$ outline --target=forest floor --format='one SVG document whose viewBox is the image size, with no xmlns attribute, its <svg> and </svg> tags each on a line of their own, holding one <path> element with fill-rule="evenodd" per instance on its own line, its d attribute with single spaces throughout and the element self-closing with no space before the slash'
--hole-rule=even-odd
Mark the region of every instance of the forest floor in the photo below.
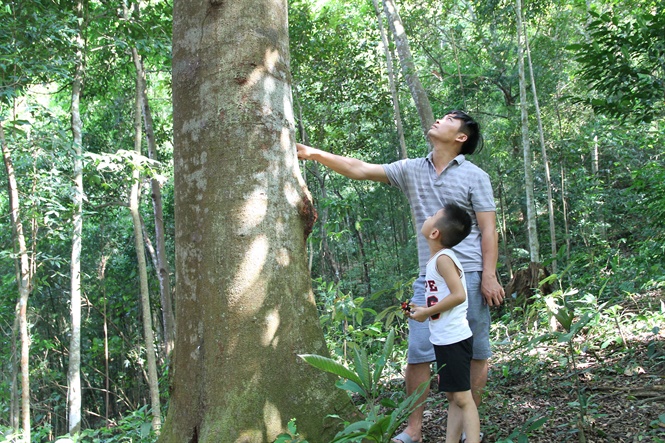
<svg viewBox="0 0 665 443">
<path fill-rule="evenodd" d="M 485 434 L 484 443 L 503 442 L 583 442 L 579 434 L 579 423 L 583 423 L 584 435 L 588 443 L 609 442 L 665 442 L 665 323 L 655 328 L 640 321 L 638 306 L 624 306 L 624 318 L 631 318 L 629 322 L 618 321 L 615 326 L 616 336 L 625 340 L 625 346 L 618 340 L 606 340 L 583 330 L 572 343 L 575 352 L 576 370 L 571 369 L 569 343 L 558 343 L 554 340 L 530 346 L 508 342 L 494 346 L 495 355 L 492 359 L 488 386 L 480 409 L 481 429 Z M 426 410 L 423 430 L 425 443 L 445 442 L 446 403 L 444 394 L 437 393 L 431 396 L 432 400 Z M 628 303 L 650 306 L 662 312 L 665 302 L 665 292 L 645 294 L 641 300 L 633 300 Z M 580 398 L 586 405 L 586 412 L 580 421 Z M 636 315 L 625 315 L 632 311 Z"/>
</svg>

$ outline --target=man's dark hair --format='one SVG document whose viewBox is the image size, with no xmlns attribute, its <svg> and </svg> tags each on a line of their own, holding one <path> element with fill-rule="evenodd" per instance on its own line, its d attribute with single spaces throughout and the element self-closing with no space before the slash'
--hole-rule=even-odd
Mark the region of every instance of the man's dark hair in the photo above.
<svg viewBox="0 0 665 443">
<path fill-rule="evenodd" d="M 473 118 L 463 111 L 458 110 L 454 110 L 447 113 L 446 115 L 450 115 L 456 119 L 462 120 L 462 125 L 460 131 L 467 135 L 467 139 L 463 144 L 460 154 L 469 155 L 474 153 L 477 149 L 479 153 L 483 149 L 484 144 L 479 124 Z"/>
<path fill-rule="evenodd" d="M 464 209 L 454 203 L 449 203 L 444 206 L 443 216 L 436 222 L 436 228 L 441 232 L 441 243 L 444 247 L 451 248 L 457 245 L 468 236 L 471 230 L 472 221 L 470 216 Z"/>
</svg>

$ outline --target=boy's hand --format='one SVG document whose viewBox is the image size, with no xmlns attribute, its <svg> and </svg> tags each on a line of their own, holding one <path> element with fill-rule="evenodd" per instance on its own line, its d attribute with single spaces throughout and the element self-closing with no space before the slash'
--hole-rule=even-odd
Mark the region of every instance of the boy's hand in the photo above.
<svg viewBox="0 0 665 443">
<path fill-rule="evenodd" d="M 423 322 L 429 318 L 429 314 L 427 308 L 423 306 L 412 305 L 410 305 L 411 310 L 410 311 L 409 318 L 413 319 L 419 322 Z"/>
</svg>

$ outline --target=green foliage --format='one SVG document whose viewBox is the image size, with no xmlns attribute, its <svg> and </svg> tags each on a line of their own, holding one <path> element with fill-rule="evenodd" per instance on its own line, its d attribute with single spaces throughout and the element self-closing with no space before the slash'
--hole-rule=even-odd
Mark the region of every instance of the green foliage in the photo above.
<svg viewBox="0 0 665 443">
<path fill-rule="evenodd" d="M 509 436 L 505 439 L 498 439 L 496 443 L 528 443 L 528 439 L 532 434 L 532 433 L 540 428 L 548 421 L 549 417 L 539 416 L 532 416 L 519 427 L 511 432 Z"/>
<path fill-rule="evenodd" d="M 306 439 L 301 438 L 298 434 L 296 424 L 296 419 L 291 419 L 287 426 L 287 433 L 280 434 L 277 438 L 274 443 L 308 443 Z"/>
<path fill-rule="evenodd" d="M 123 418 L 112 428 L 88 429 L 82 431 L 80 435 L 72 437 L 68 436 L 62 436 L 61 439 L 71 438 L 72 443 L 132 443 L 136 442 L 149 443 L 157 441 L 157 436 L 152 429 L 151 417 L 148 405 L 132 412 L 127 416 Z"/>
<path fill-rule="evenodd" d="M 611 10 L 604 13 L 590 11 L 591 19 L 587 26 L 590 41 L 568 46 L 576 55 L 576 60 L 581 66 L 582 77 L 600 96 L 588 99 L 596 111 L 615 117 L 622 117 L 635 122 L 648 122 L 663 116 L 665 112 L 665 69 L 662 63 L 662 57 L 665 52 L 665 42 L 662 37 L 662 31 L 665 27 L 665 15 L 656 8 L 647 8 L 634 9 L 628 16 Z"/>
<path fill-rule="evenodd" d="M 336 383 L 338 387 L 359 396 L 364 400 L 360 410 L 366 415 L 365 419 L 353 423 L 345 422 L 345 429 L 339 432 L 330 443 L 335 443 L 372 441 L 383 443 L 388 443 L 401 424 L 407 419 L 410 412 L 416 408 L 420 397 L 427 386 L 423 385 L 410 396 L 399 403 L 389 398 L 382 398 L 381 378 L 387 362 L 392 358 L 395 333 L 391 330 L 387 338 L 382 352 L 375 361 L 371 361 L 364 349 L 354 346 L 354 365 L 352 370 L 332 359 L 312 354 L 299 355 L 309 364 L 321 370 L 338 376 L 342 379 Z M 384 413 L 382 408 L 387 409 Z"/>
<path fill-rule="evenodd" d="M 397 281 L 392 288 L 385 289 L 371 295 L 368 300 L 364 297 L 355 297 L 351 294 L 346 294 L 341 291 L 339 284 L 327 283 L 317 278 L 315 289 L 320 321 L 332 354 L 341 358 L 345 359 L 347 355 L 347 349 L 351 343 L 358 347 L 365 349 L 371 354 L 381 352 L 380 345 L 387 339 L 385 330 L 394 325 L 401 335 L 405 335 L 405 322 L 395 321 L 403 317 L 398 303 L 406 299 L 405 285 Z M 378 314 L 374 309 L 365 307 L 367 301 L 382 298 L 391 300 L 391 305 Z M 392 302 L 394 296 L 398 301 Z"/>
</svg>

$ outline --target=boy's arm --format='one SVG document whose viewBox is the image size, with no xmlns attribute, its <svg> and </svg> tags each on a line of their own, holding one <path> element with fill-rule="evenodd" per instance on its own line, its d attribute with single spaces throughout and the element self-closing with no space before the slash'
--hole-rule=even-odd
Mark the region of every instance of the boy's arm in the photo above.
<svg viewBox="0 0 665 443">
<path fill-rule="evenodd" d="M 417 306 L 412 307 L 411 318 L 421 322 L 432 316 L 449 310 L 463 303 L 466 299 L 466 294 L 459 274 L 459 270 L 451 258 L 446 255 L 442 255 L 437 258 L 437 269 L 439 273 L 444 279 L 451 293 L 440 300 L 434 305 L 430 307 Z"/>
<path fill-rule="evenodd" d="M 316 161 L 338 173 L 352 179 L 359 180 L 368 180 L 380 182 L 389 183 L 388 178 L 382 165 L 372 164 L 353 158 L 340 156 L 302 144 L 296 142 L 297 154 L 299 159 L 304 160 L 312 160 Z"/>
</svg>

